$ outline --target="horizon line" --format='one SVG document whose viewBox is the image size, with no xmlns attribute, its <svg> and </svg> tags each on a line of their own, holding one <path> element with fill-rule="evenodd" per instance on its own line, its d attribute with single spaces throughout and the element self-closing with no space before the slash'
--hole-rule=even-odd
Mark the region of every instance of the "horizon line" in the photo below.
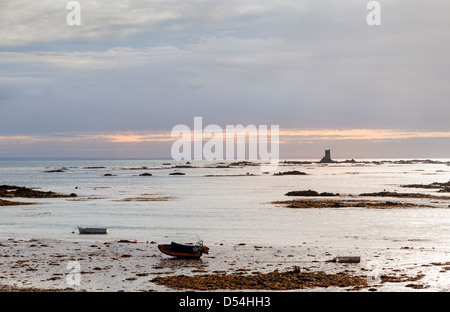
<svg viewBox="0 0 450 312">
<path fill-rule="evenodd" d="M 201 160 L 188 159 L 184 160 L 177 160 L 168 157 L 166 158 L 156 157 L 158 158 L 120 157 L 115 158 L 105 157 L 36 157 L 30 156 L 28 157 L 0 157 L 0 161 L 11 161 L 15 160 L 26 161 L 37 161 L 41 160 L 43 161 L 47 160 L 51 161 L 64 160 L 130 160 L 142 161 L 149 160 L 164 160 L 178 162 L 199 162 L 203 161 L 230 162 L 240 162 L 244 161 L 251 162 L 260 162 L 266 160 L 260 159 L 255 160 L 243 159 L 234 159 L 212 160 L 203 159 Z M 363 158 L 335 158 L 332 160 L 336 162 L 347 161 L 351 161 L 353 160 L 357 162 L 359 161 L 374 160 L 384 160 L 388 161 L 393 160 L 424 161 L 433 160 L 449 160 L 450 162 L 450 157 L 372 157 L 365 157 Z M 315 162 L 317 158 L 318 163 L 322 157 L 312 158 L 291 158 L 287 157 L 285 158 L 280 158 L 279 160 L 280 162 L 287 161 L 308 161 Z"/>
</svg>

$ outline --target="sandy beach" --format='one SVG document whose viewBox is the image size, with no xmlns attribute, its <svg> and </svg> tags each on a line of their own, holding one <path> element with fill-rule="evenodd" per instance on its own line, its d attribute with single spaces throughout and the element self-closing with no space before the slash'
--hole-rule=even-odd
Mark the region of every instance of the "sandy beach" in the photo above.
<svg viewBox="0 0 450 312">
<path fill-rule="evenodd" d="M 204 290 L 274 290 L 335 291 L 449 291 L 450 262 L 448 253 L 432 248 L 421 247 L 421 241 L 410 241 L 406 245 L 400 244 L 398 248 L 377 249 L 373 248 L 350 250 L 325 250 L 319 246 L 313 246 L 306 242 L 299 246 L 284 247 L 247 245 L 243 242 L 229 245 L 219 244 L 209 245 L 212 253 L 203 256 L 200 260 L 187 260 L 175 259 L 160 253 L 156 242 L 108 241 L 65 241 L 45 239 L 17 240 L 9 239 L 0 242 L 0 283 L 2 291 L 51 291 L 130 292 Z M 255 284 L 254 277 L 259 277 L 259 281 L 274 273 L 297 272 L 306 276 L 321 275 L 320 282 L 311 281 L 307 284 L 295 283 L 288 279 L 288 283 L 266 283 Z M 335 256 L 361 256 L 361 263 L 335 263 L 331 261 Z M 240 278 L 239 288 L 228 281 L 232 275 Z M 343 277 L 351 284 L 333 284 L 338 276 Z M 75 285 L 70 280 L 74 273 L 79 273 L 79 285 Z M 79 271 L 69 265 L 74 262 L 79 264 Z M 194 280 L 186 282 L 187 277 Z"/>
</svg>

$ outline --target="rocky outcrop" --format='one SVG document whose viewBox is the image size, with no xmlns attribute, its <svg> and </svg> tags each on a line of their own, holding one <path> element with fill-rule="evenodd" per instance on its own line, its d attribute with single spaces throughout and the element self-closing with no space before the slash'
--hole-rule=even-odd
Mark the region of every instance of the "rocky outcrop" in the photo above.
<svg viewBox="0 0 450 312">
<path fill-rule="evenodd" d="M 73 197 L 77 197 L 78 194 L 72 193 L 68 195 L 56 193 L 51 191 L 46 192 L 42 191 L 38 191 L 31 188 L 17 186 L 5 185 L 0 185 L 0 197 L 13 198 L 13 197 L 32 198 L 60 198 Z"/>
<path fill-rule="evenodd" d="M 256 272 L 252 274 L 242 274 L 241 272 L 232 274 L 220 274 L 222 273 L 189 276 L 187 275 L 173 275 L 161 277 L 156 277 L 150 281 L 156 284 L 161 285 L 174 289 L 179 290 L 191 289 L 203 291 L 214 290 L 281 290 L 304 289 L 320 287 L 326 288 L 329 287 L 368 287 L 367 278 L 353 275 L 346 272 L 333 274 L 328 274 L 322 271 L 308 272 L 303 272 L 298 268 L 294 267 L 292 271 L 281 272 L 277 271 L 265 273 Z"/>
<path fill-rule="evenodd" d="M 64 172 L 68 170 L 67 168 L 63 167 L 62 168 L 49 170 L 44 171 L 44 172 L 51 173 L 60 172 Z"/>
<path fill-rule="evenodd" d="M 274 174 L 275 176 L 288 175 L 308 175 L 304 172 L 298 171 L 296 170 L 292 170 L 294 171 L 289 171 L 276 173 Z"/>
<path fill-rule="evenodd" d="M 325 192 L 320 193 L 316 191 L 311 190 L 307 190 L 305 191 L 291 191 L 285 194 L 285 196 L 302 196 L 306 197 L 311 196 L 319 196 L 324 197 L 335 196 L 339 196 L 339 194 L 337 194 Z"/>
<path fill-rule="evenodd" d="M 347 208 L 351 207 L 364 208 L 384 209 L 403 208 L 431 208 L 434 206 L 427 205 L 417 204 L 405 202 L 392 201 L 364 200 L 359 199 L 357 200 L 332 200 L 294 199 L 295 200 L 281 201 L 275 201 L 270 203 L 277 205 L 282 205 L 288 208 Z"/>
<path fill-rule="evenodd" d="M 367 193 L 363 193 L 358 196 L 365 197 L 388 197 L 409 198 L 414 198 L 429 199 L 446 200 L 450 200 L 450 197 L 446 196 L 438 196 L 429 194 L 413 193 L 401 193 L 385 191 L 381 191 L 383 192 Z"/>
<path fill-rule="evenodd" d="M 6 200 L 0 199 L 0 206 L 11 206 L 28 205 L 33 204 L 35 203 L 23 202 L 18 202 Z"/>
<path fill-rule="evenodd" d="M 405 185 L 401 185 L 401 187 L 408 188 L 414 188 L 433 189 L 439 189 L 438 192 L 450 192 L 450 181 L 442 183 L 436 182 L 432 182 L 434 183 L 423 185 L 425 184 L 415 184 Z"/>
</svg>

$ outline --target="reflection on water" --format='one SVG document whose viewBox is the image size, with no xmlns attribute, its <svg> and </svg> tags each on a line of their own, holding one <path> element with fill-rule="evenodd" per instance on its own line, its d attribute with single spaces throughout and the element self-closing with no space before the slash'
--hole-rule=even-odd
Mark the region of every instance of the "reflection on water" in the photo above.
<svg viewBox="0 0 450 312">
<path fill-rule="evenodd" d="M 299 170 L 308 174 L 299 176 L 277 176 L 262 173 L 258 166 L 229 167 L 221 165 L 217 169 L 214 162 L 192 161 L 192 168 L 171 168 L 178 163 L 170 161 L 171 165 L 163 165 L 168 160 L 135 161 L 127 160 L 89 161 L 0 161 L 0 183 L 38 188 L 43 191 L 53 191 L 68 194 L 77 192 L 78 198 L 32 199 L 38 205 L 30 206 L 3 207 L 0 211 L 1 238 L 54 238 L 70 240 L 117 240 L 124 239 L 162 242 L 167 241 L 194 242 L 201 238 L 207 243 L 240 243 L 277 245 L 284 246 L 297 245 L 307 242 L 332 246 L 389 246 L 400 241 L 421 240 L 426 246 L 449 248 L 450 238 L 442 234 L 450 231 L 450 214 L 447 203 L 434 203 L 441 208 L 427 209 L 374 209 L 352 208 L 320 209 L 290 209 L 270 204 L 274 200 L 286 200 L 285 193 L 296 190 L 311 190 L 349 195 L 384 191 L 406 191 L 399 186 L 405 184 L 426 184 L 434 182 L 448 182 L 450 175 L 448 166 L 444 164 L 403 164 L 343 163 L 326 165 L 310 164 L 280 165 L 279 171 Z M 106 236 L 83 236 L 71 232 L 78 226 L 107 226 L 111 232 Z M 438 193 L 431 189 L 408 189 L 407 192 Z M 59 168 L 66 168 L 60 172 L 48 172 Z M 176 171 L 186 175 L 169 175 Z M 140 176 L 149 172 L 152 176 Z M 16 199 L 26 201 L 31 199 Z"/>
</svg>

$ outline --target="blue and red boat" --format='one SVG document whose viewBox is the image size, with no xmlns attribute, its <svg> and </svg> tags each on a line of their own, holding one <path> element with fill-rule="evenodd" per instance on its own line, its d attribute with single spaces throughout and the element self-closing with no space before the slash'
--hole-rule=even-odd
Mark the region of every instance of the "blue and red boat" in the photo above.
<svg viewBox="0 0 450 312">
<path fill-rule="evenodd" d="M 181 244 L 175 242 L 171 242 L 171 244 L 162 244 L 158 245 L 158 249 L 163 253 L 174 257 L 181 258 L 186 258 L 199 259 L 204 253 L 209 254 L 209 248 L 203 245 L 203 241 L 198 241 L 197 245 Z"/>
</svg>

